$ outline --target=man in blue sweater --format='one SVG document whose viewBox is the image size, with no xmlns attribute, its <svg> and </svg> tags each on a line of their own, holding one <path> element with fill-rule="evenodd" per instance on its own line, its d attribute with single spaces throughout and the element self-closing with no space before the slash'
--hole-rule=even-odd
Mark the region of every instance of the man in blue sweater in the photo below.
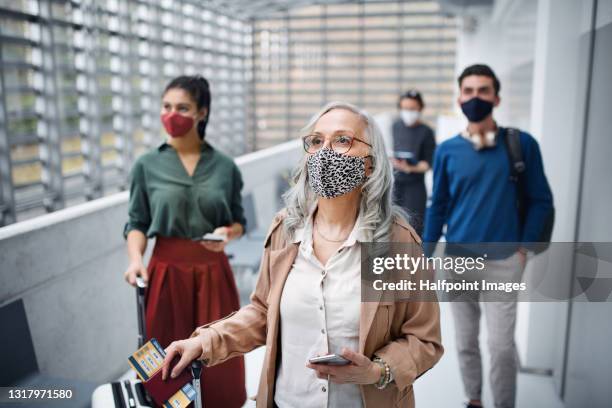
<svg viewBox="0 0 612 408">
<path fill-rule="evenodd" d="M 539 146 L 531 135 L 521 131 L 519 137 L 523 159 L 525 163 L 524 182 L 525 216 L 520 218 L 517 206 L 517 185 L 511 178 L 511 165 L 504 139 L 506 130 L 498 127 L 493 118 L 493 108 L 500 104 L 500 83 L 492 69 L 485 65 L 471 65 L 458 78 L 460 92 L 458 102 L 469 123 L 466 130 L 441 144 L 435 152 L 433 171 L 434 182 L 431 205 L 427 210 L 426 223 L 423 239 L 428 253 L 440 238 L 446 224 L 445 238 L 448 243 L 480 243 L 503 242 L 515 243 L 516 250 L 501 259 L 489 260 L 485 273 L 500 277 L 521 275 L 525 265 L 528 243 L 539 241 L 546 219 L 553 209 L 552 194 L 545 176 Z M 515 407 L 517 371 L 516 350 L 514 339 L 516 316 L 516 298 L 509 298 L 504 301 L 490 301 L 486 293 L 474 293 L 464 301 L 451 302 L 455 325 L 460 367 L 469 407 L 481 407 L 482 367 L 478 340 L 481 309 L 478 301 L 482 300 L 486 316 L 491 365 L 490 379 L 496 407 Z"/>
</svg>

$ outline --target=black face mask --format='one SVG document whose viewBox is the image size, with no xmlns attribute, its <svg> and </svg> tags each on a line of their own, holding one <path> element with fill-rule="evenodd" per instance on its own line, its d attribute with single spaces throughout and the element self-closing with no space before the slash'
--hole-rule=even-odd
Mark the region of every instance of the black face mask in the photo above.
<svg viewBox="0 0 612 408">
<path fill-rule="evenodd" d="M 492 112 L 493 108 L 493 103 L 479 98 L 475 97 L 461 104 L 461 108 L 464 114 L 470 122 L 480 122 L 485 118 Z"/>
</svg>

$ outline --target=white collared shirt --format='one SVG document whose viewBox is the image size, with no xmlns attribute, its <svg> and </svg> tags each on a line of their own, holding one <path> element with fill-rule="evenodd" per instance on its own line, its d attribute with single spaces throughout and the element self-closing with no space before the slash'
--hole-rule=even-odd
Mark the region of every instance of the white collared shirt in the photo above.
<svg viewBox="0 0 612 408">
<path fill-rule="evenodd" d="M 312 235 L 313 229 L 312 211 L 303 228 L 296 230 L 294 242 L 300 242 L 298 254 L 286 281 L 281 298 L 280 311 L 281 339 L 281 357 L 276 384 L 274 400 L 280 408 L 291 407 L 362 407 L 363 403 L 359 386 L 355 384 L 335 384 L 330 381 L 317 378 L 315 371 L 306 366 L 308 359 L 319 354 L 334 353 L 340 354 L 342 348 L 348 348 L 358 352 L 361 291 L 360 261 L 361 257 L 359 241 L 363 241 L 359 228 L 360 216 L 356 220 L 355 225 L 346 240 L 324 265 L 314 256 Z"/>
</svg>

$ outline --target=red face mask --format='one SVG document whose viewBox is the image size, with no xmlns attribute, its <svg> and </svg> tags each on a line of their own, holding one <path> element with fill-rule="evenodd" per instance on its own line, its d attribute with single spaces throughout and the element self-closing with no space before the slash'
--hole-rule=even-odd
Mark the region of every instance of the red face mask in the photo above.
<svg viewBox="0 0 612 408">
<path fill-rule="evenodd" d="M 184 116 L 178 113 L 174 112 L 172 113 L 168 113 L 161 115 L 161 120 L 168 134 L 172 137 L 176 138 L 185 136 L 194 126 L 194 119 L 189 116 Z"/>
</svg>

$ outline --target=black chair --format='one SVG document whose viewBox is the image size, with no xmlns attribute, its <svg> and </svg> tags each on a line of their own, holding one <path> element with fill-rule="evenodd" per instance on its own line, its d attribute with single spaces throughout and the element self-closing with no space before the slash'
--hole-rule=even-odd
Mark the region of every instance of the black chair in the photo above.
<svg viewBox="0 0 612 408">
<path fill-rule="evenodd" d="M 22 298 L 0 307 L 0 324 L 3 334 L 0 338 L 0 381 L 0 387 L 19 387 L 31 389 L 72 390 L 72 399 L 40 400 L 31 403 L 23 402 L 6 405 L 22 408 L 30 407 L 34 408 L 47 407 L 68 407 L 81 408 L 90 406 L 91 395 L 97 384 L 81 380 L 56 378 L 49 376 L 40 373 L 24 306 Z"/>
</svg>

